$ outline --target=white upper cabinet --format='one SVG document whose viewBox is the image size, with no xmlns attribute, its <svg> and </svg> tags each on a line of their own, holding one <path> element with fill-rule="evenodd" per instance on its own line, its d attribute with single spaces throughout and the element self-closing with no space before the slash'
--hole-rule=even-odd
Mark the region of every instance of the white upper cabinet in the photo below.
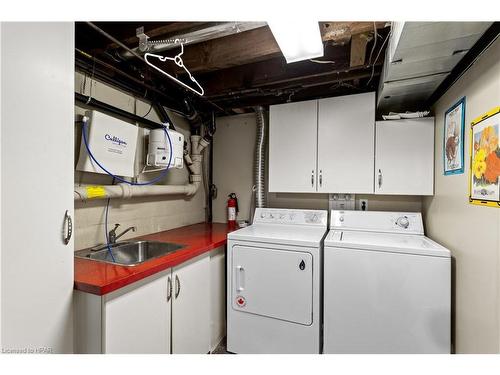
<svg viewBox="0 0 500 375">
<path fill-rule="evenodd" d="M 318 192 L 331 193 L 373 193 L 374 147 L 375 105 L 375 92 L 329 98 L 319 100 L 318 123 Z"/>
<path fill-rule="evenodd" d="M 270 111 L 269 176 L 269 191 L 274 192 L 381 194 L 394 195 L 433 195 L 434 159 L 434 118 L 423 118 L 375 122 L 375 92 L 367 93 L 271 106 Z"/>
<path fill-rule="evenodd" d="M 375 169 L 375 194 L 426 195 L 433 195 L 434 165 L 434 118 L 420 118 L 414 119 L 383 121 L 376 122 Z"/>
<path fill-rule="evenodd" d="M 269 192 L 316 192 L 316 186 L 317 176 L 316 171 L 317 165 L 317 124 L 318 104 L 317 100 L 270 106 L 269 147 Z"/>
</svg>

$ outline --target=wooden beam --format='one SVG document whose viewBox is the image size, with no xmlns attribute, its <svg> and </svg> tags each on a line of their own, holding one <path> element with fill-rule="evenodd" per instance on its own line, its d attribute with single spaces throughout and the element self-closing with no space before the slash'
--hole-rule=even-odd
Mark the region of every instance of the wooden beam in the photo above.
<svg viewBox="0 0 500 375">
<path fill-rule="evenodd" d="M 366 49 L 369 37 L 368 35 L 363 33 L 364 34 L 357 34 L 353 35 L 351 40 L 350 57 L 350 67 L 354 67 L 364 65 L 366 53 Z"/>
<path fill-rule="evenodd" d="M 203 86 L 208 95 L 244 88 L 257 87 L 279 83 L 307 75 L 315 74 L 337 70 L 349 69 L 349 50 L 344 46 L 329 46 L 325 48 L 325 55 L 324 59 L 334 63 L 322 64 L 306 61 L 289 64 L 280 56 L 275 58 L 255 63 L 223 69 L 197 76 L 197 78 Z"/>
<path fill-rule="evenodd" d="M 301 92 L 308 89 L 316 88 L 326 86 L 330 87 L 336 85 L 342 86 L 342 83 L 349 81 L 359 80 L 371 77 L 372 73 L 364 68 L 356 71 L 343 71 L 331 72 L 320 75 L 305 77 L 301 80 L 292 81 L 275 86 L 255 87 L 231 92 L 208 96 L 209 99 L 217 103 L 227 101 L 231 101 L 238 98 L 273 96 L 280 92 L 287 93 L 292 93 Z M 379 77 L 381 70 L 381 66 L 377 66 L 373 73 L 373 77 Z M 367 90 L 374 89 L 368 86 L 363 88 Z"/>
<path fill-rule="evenodd" d="M 210 71 L 264 60 L 279 56 L 281 52 L 268 26 L 247 31 L 185 47 L 183 57 L 184 65 L 188 67 L 190 71 L 194 72 L 201 71 Z"/>
<path fill-rule="evenodd" d="M 279 47 L 276 42 L 269 27 L 263 27 L 242 32 L 228 36 L 186 46 L 183 58 L 184 64 L 193 72 L 205 72 L 257 62 L 277 57 L 284 59 Z M 319 22 L 323 41 L 329 44 L 338 44 L 342 45 L 348 43 L 353 35 L 372 32 L 376 28 L 385 28 L 386 22 L 328 22 Z M 163 25 L 156 23 L 144 23 L 145 33 L 154 39 L 171 37 L 180 33 L 206 28 L 214 24 L 209 22 L 170 22 Z M 138 40 L 136 36 L 134 27 L 141 23 L 125 23 L 127 37 L 120 39 L 128 46 L 134 47 Z M 114 30 L 121 23 L 104 23 L 103 26 Z M 177 48 L 171 52 L 166 52 L 165 55 L 176 54 Z M 114 48 L 115 44 L 108 44 L 107 48 Z M 95 50 L 102 53 L 106 48 Z M 182 74 L 182 70 L 178 70 L 178 74 Z"/>
<path fill-rule="evenodd" d="M 282 53 L 272 34 L 271 30 L 267 26 L 256 29 L 188 46 L 185 47 L 183 58 L 184 64 L 193 72 L 212 71 L 245 64 L 262 61 L 276 57 L 280 57 L 284 60 Z M 386 22 L 324 22 L 322 29 L 322 41 L 330 41 L 340 45 L 339 41 L 349 41 L 352 35 L 370 32 L 376 27 L 379 28 L 385 27 Z"/>
<path fill-rule="evenodd" d="M 353 35 L 364 33 L 384 28 L 389 24 L 385 21 L 365 22 L 332 22 L 327 21 L 323 22 L 320 22 L 321 32 L 323 41 L 330 41 L 337 44 L 344 44 L 348 43 Z"/>
<path fill-rule="evenodd" d="M 361 87 L 357 88 L 347 84 L 346 85 L 334 86 L 331 84 L 318 87 L 312 87 L 293 93 L 294 92 L 283 91 L 280 93 L 271 93 L 266 95 L 244 96 L 236 96 L 232 98 L 228 97 L 223 100 L 216 101 L 219 105 L 227 110 L 237 108 L 241 109 L 250 108 L 259 105 L 270 105 L 284 103 L 290 101 L 298 101 L 316 99 L 326 97 L 338 96 L 373 91 L 373 87 Z"/>
</svg>

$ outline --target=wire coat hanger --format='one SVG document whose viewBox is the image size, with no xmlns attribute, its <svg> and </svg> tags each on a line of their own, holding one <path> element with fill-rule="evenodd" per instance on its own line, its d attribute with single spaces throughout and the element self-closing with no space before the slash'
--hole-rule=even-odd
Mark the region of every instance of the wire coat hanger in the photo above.
<svg viewBox="0 0 500 375">
<path fill-rule="evenodd" d="M 163 56 L 151 53 L 145 53 L 144 57 L 147 64 L 157 70 L 182 86 L 192 91 L 201 96 L 205 95 L 204 94 L 204 90 L 203 88 L 184 65 L 181 55 L 183 54 L 184 50 L 183 43 L 176 39 L 175 43 L 179 42 L 181 47 L 180 53 L 173 57 Z M 183 68 L 192 82 L 200 89 L 197 90 L 184 83 L 175 77 L 166 72 L 158 67 L 148 60 L 148 57 L 153 57 L 158 59 L 162 62 L 169 60 L 174 61 L 177 66 Z"/>
</svg>

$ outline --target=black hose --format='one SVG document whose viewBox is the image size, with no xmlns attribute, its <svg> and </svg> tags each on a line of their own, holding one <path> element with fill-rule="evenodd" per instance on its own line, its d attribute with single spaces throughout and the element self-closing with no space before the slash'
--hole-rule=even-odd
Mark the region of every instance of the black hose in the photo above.
<svg viewBox="0 0 500 375">
<path fill-rule="evenodd" d="M 185 99 L 184 98 L 184 103 L 186 107 L 186 117 L 190 123 L 190 127 L 191 135 L 200 135 L 201 129 L 202 124 L 203 122 L 201 117 L 194 107 L 192 105 L 189 100 Z"/>
<path fill-rule="evenodd" d="M 92 108 L 128 119 L 146 126 L 146 127 L 154 129 L 159 129 L 163 128 L 163 125 L 145 118 L 141 117 L 129 112 L 100 101 L 82 94 L 75 92 L 75 101 L 79 102 L 88 107 Z"/>
<path fill-rule="evenodd" d="M 153 101 L 153 106 L 155 110 L 155 111 L 162 122 L 163 123 L 167 123 L 170 125 L 170 129 L 175 130 L 175 127 L 168 114 L 164 107 L 158 102 L 157 101 Z"/>
</svg>

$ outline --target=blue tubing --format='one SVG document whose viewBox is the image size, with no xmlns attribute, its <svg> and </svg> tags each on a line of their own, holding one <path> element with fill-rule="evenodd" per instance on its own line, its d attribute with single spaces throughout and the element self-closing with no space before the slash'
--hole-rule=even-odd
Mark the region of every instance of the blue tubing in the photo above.
<svg viewBox="0 0 500 375">
<path fill-rule="evenodd" d="M 106 169 L 94 156 L 89 146 L 86 131 L 87 122 L 85 119 L 83 120 L 82 135 L 85 146 L 90 157 L 101 169 L 109 175 L 113 177 L 113 184 L 117 180 L 130 185 L 143 186 L 147 185 L 151 185 L 159 181 L 165 177 L 169 170 L 171 163 L 173 151 L 171 139 L 165 126 L 163 128 L 169 143 L 169 147 L 170 153 L 168 164 L 165 170 L 162 172 L 155 178 L 149 181 L 140 183 L 138 182 L 131 182 L 124 179 L 114 174 Z M 108 198 L 105 213 L 105 229 L 106 243 L 109 255 L 110 255 L 113 262 L 116 262 L 113 254 L 111 248 L 109 241 L 108 228 L 108 216 L 109 204 L 110 198 Z"/>
<path fill-rule="evenodd" d="M 117 180 L 126 184 L 140 186 L 151 185 L 159 181 L 165 177 L 168 172 L 171 165 L 173 151 L 171 139 L 165 126 L 163 128 L 169 143 L 170 150 L 170 154 L 168 164 L 165 170 L 162 172 L 155 178 L 149 181 L 145 182 L 131 182 L 124 179 L 114 174 L 105 168 L 94 156 L 90 149 L 86 133 L 87 121 L 83 119 L 82 135 L 86 149 L 92 161 L 93 161 L 105 172 Z"/>
</svg>

